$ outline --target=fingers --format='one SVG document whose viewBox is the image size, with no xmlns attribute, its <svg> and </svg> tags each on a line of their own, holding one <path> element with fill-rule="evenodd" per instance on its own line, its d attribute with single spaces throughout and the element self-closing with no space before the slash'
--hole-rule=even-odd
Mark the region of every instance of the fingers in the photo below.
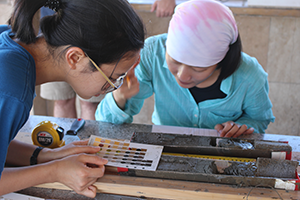
<svg viewBox="0 0 300 200">
<path fill-rule="evenodd" d="M 126 77 L 131 79 L 134 78 L 135 78 L 134 68 L 132 67 L 127 73 Z"/>
<path fill-rule="evenodd" d="M 92 198 L 94 198 L 96 196 L 97 188 L 96 186 L 92 185 L 88 187 L 88 191 L 89 190 L 91 194 L 93 194 Z"/>
<path fill-rule="evenodd" d="M 96 155 L 86 154 L 81 154 L 79 158 L 79 162 L 80 161 L 84 163 L 88 163 L 98 166 L 100 168 L 102 165 L 103 167 L 103 173 L 104 171 L 104 165 L 107 164 L 108 160 L 107 160 Z M 94 169 L 94 167 L 91 168 Z"/>
<path fill-rule="evenodd" d="M 105 166 L 104 166 L 108 161 L 105 159 L 98 157 L 100 156 L 86 154 L 82 154 L 78 156 L 77 160 L 83 164 L 78 166 L 84 166 L 84 168 L 80 167 L 82 168 L 77 172 L 77 177 L 79 181 L 77 187 L 76 187 L 78 191 L 90 193 L 91 192 L 85 189 L 89 187 L 96 182 L 96 180 L 104 175 L 105 170 Z M 96 189 L 92 187 L 91 189 L 96 191 Z"/>
<path fill-rule="evenodd" d="M 168 17 L 172 15 L 173 14 L 173 10 L 165 10 L 160 12 L 160 17 Z"/>
<path fill-rule="evenodd" d="M 165 16 L 164 12 L 163 12 L 159 10 L 156 11 L 156 16 L 160 18 L 160 17 L 164 17 Z"/>
<path fill-rule="evenodd" d="M 227 136 L 227 135 L 226 133 L 226 137 L 231 137 L 235 138 L 240 136 L 241 135 L 247 130 L 247 126 L 245 125 L 243 125 L 235 124 L 234 127 L 237 127 L 237 131 L 235 132 L 229 133 L 231 134 Z"/>
<path fill-rule="evenodd" d="M 222 124 L 223 126 L 223 128 L 220 133 L 220 136 L 223 137 L 227 136 L 228 132 L 231 131 L 230 136 L 231 134 L 237 127 L 233 130 L 232 129 L 234 126 L 234 122 L 230 121 L 228 122 L 226 122 Z"/>
<path fill-rule="evenodd" d="M 95 197 L 97 189 L 93 184 L 97 181 L 97 179 L 103 176 L 105 169 L 105 165 L 108 161 L 96 155 L 86 154 L 80 154 L 76 155 L 72 155 L 52 163 L 57 170 L 52 171 L 56 171 L 53 176 L 55 175 L 54 180 L 62 183 L 73 189 L 73 190 L 79 194 L 81 194 L 91 198 Z M 93 167 L 89 167 L 89 164 L 93 165 Z"/>
<path fill-rule="evenodd" d="M 139 84 L 140 84 L 134 72 L 134 68 L 132 68 L 132 69 L 128 71 L 126 78 L 122 86 L 118 90 L 114 91 L 114 93 L 113 94 L 117 104 L 120 106 L 119 103 L 122 105 L 121 103 L 126 103 L 126 101 L 136 95 L 139 91 Z"/>
<path fill-rule="evenodd" d="M 222 124 L 216 124 L 214 128 L 220 133 L 220 137 L 231 137 L 235 138 L 238 137 L 243 134 L 252 134 L 254 131 L 253 127 L 248 129 L 247 125 L 244 124 L 242 125 L 237 124 L 231 121 L 229 121 Z"/>
<path fill-rule="evenodd" d="M 62 149 L 67 149 L 65 150 L 69 149 L 73 150 L 72 154 L 81 153 L 97 153 L 95 152 L 99 151 L 99 147 L 95 146 L 88 146 L 88 143 L 89 139 L 84 139 L 86 140 L 75 141 L 61 148 Z"/>
<path fill-rule="evenodd" d="M 43 150 L 40 155 L 39 158 L 39 162 L 42 163 L 48 162 L 54 160 L 63 158 L 71 155 L 85 153 L 90 154 L 94 154 L 101 150 L 99 146 L 87 146 L 88 140 L 82 140 L 84 141 L 79 141 L 73 142 L 67 145 L 62 147 L 49 150 Z"/>
<path fill-rule="evenodd" d="M 132 84 L 133 85 L 135 86 L 134 88 L 138 87 L 137 86 L 138 81 L 135 75 L 135 71 L 136 65 L 137 67 L 140 61 L 140 57 L 139 57 L 136 63 L 131 67 L 127 73 L 125 80 L 125 84 L 123 84 L 123 85 L 119 91 L 120 92 L 126 88 L 127 89 L 131 89 Z"/>
<path fill-rule="evenodd" d="M 172 15 L 173 14 L 173 10 L 171 13 L 170 11 L 157 9 L 156 14 L 157 17 L 167 17 Z"/>
<path fill-rule="evenodd" d="M 156 16 L 159 17 L 167 17 L 172 15 L 174 11 L 176 4 L 175 0 L 172 1 L 168 0 L 159 0 L 161 1 L 156 1 L 152 4 L 151 11 L 152 12 L 154 12 L 156 9 Z"/>
<path fill-rule="evenodd" d="M 90 185 L 90 186 L 86 188 L 82 191 L 80 192 L 76 192 L 79 194 L 84 195 L 91 198 L 94 198 L 96 195 L 97 188 L 93 185 Z"/>
<path fill-rule="evenodd" d="M 76 141 L 72 142 L 72 144 L 77 145 L 87 145 L 89 140 L 90 139 L 86 139 L 84 140 Z"/>
<path fill-rule="evenodd" d="M 156 9 L 156 17 L 160 18 L 161 16 L 162 18 L 162 13 L 158 7 Z"/>
<path fill-rule="evenodd" d="M 100 157 L 96 155 L 87 154 L 83 154 L 86 156 L 84 156 L 84 160 L 86 163 L 90 163 L 98 165 L 103 165 L 107 164 L 108 160 Z"/>
<path fill-rule="evenodd" d="M 254 132 L 254 128 L 250 127 L 252 128 L 247 129 L 243 134 L 252 134 Z"/>
<path fill-rule="evenodd" d="M 137 62 L 130 68 L 133 70 L 139 65 L 141 58 L 139 55 Z"/>
<path fill-rule="evenodd" d="M 133 75 L 129 74 L 127 74 L 126 79 L 127 89 L 131 90 L 128 92 L 135 94 L 137 94 L 139 91 L 139 83 L 135 75 L 134 76 L 134 72 Z M 129 95 L 132 96 L 134 95 Z M 127 98 L 128 100 L 128 97 Z"/>
<path fill-rule="evenodd" d="M 229 126 L 228 127 L 232 126 L 230 127 L 232 128 L 228 128 L 230 129 L 225 133 L 224 133 L 223 137 L 234 137 L 235 133 L 238 131 L 239 127 L 235 124 Z"/>
<path fill-rule="evenodd" d="M 97 191 L 97 187 L 93 185 L 91 185 L 91 187 L 90 185 L 88 189 L 95 192 Z"/>
<path fill-rule="evenodd" d="M 218 131 L 220 133 L 221 133 L 224 127 L 222 124 L 219 124 L 215 125 L 214 129 Z"/>
<path fill-rule="evenodd" d="M 70 151 L 69 154 L 69 155 L 74 154 L 86 153 L 91 154 L 98 153 L 96 152 L 100 151 L 100 147 L 98 146 L 89 146 L 85 145 L 81 146 L 82 145 L 76 145 L 78 146 L 71 147 L 69 151 Z"/>
<path fill-rule="evenodd" d="M 86 184 L 86 185 L 79 188 L 74 188 L 74 191 L 79 194 L 92 198 L 94 198 L 96 196 L 97 192 L 97 187 L 93 185 L 97 180 L 97 178 L 93 178 L 90 182 Z"/>
<path fill-rule="evenodd" d="M 140 64 L 140 57 L 139 55 L 138 59 L 135 64 L 131 67 L 127 73 L 127 76 L 131 76 L 129 77 L 135 76 L 134 71 L 136 67 Z"/>
<path fill-rule="evenodd" d="M 158 2 L 156 1 L 152 4 L 151 9 L 150 11 L 153 12 L 156 10 Z"/>
</svg>

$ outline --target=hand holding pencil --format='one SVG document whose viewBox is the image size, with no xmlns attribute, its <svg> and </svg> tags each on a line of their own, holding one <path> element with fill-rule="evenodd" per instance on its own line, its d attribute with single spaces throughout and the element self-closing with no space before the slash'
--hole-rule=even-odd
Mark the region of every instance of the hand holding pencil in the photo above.
<svg viewBox="0 0 300 200">
<path fill-rule="evenodd" d="M 131 80 L 134 79 L 134 82 L 138 80 L 137 79 L 134 74 L 134 70 L 139 63 L 140 61 L 140 56 L 137 61 L 130 69 L 127 73 L 126 77 L 126 81 L 128 89 L 130 89 L 131 85 Z"/>
<path fill-rule="evenodd" d="M 126 102 L 129 99 L 136 95 L 139 91 L 139 83 L 136 76 L 135 75 L 134 71 L 135 67 L 139 64 L 139 59 L 130 69 L 127 73 L 127 74 L 122 86 L 118 89 L 113 92 L 113 96 L 119 108 L 124 109 Z"/>
</svg>

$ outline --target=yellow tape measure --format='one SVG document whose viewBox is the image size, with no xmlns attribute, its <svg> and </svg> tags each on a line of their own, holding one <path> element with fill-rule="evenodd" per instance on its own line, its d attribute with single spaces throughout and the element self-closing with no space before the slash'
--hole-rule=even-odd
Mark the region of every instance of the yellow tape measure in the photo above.
<svg viewBox="0 0 300 200">
<path fill-rule="evenodd" d="M 208 159 L 225 160 L 231 161 L 246 162 L 254 162 L 257 160 L 253 158 L 243 158 L 235 157 L 219 156 L 204 155 L 188 154 L 172 153 L 164 153 L 166 152 L 162 153 L 162 155 L 179 156 L 186 157 L 201 158 Z"/>
<path fill-rule="evenodd" d="M 60 147 L 65 145 L 65 141 L 63 140 L 64 134 L 64 129 L 55 123 L 48 121 L 43 121 L 36 125 L 36 126 L 33 130 L 31 135 L 34 146 L 35 145 L 43 147 L 54 148 Z"/>
</svg>

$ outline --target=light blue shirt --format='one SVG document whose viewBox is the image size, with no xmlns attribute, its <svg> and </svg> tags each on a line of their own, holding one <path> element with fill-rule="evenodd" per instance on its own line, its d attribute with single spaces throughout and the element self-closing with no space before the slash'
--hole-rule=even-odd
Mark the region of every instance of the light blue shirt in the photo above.
<svg viewBox="0 0 300 200">
<path fill-rule="evenodd" d="M 135 73 L 140 83 L 140 90 L 138 94 L 127 101 L 124 111 L 117 106 L 111 93 L 107 95 L 98 106 L 95 116 L 97 120 L 119 124 L 124 123 L 131 123 L 133 120 L 133 116 L 139 113 L 143 105 L 144 100 L 154 94 L 155 103 L 151 121 L 156 125 L 164 125 L 205 128 L 214 129 L 215 124 L 220 124 L 229 121 L 233 121 L 239 124 L 246 124 L 249 128 L 253 127 L 255 133 L 264 133 L 269 123 L 274 121 L 275 118 L 272 112 L 272 105 L 268 95 L 269 90 L 267 74 L 263 69 L 256 59 L 242 52 L 242 60 L 239 68 L 229 77 L 222 81 L 220 89 L 228 96 L 221 99 L 206 100 L 197 104 L 189 90 L 185 88 L 180 87 L 174 77 L 169 70 L 165 58 L 165 42 L 168 34 L 161 34 L 147 39 L 144 48 L 141 52 L 141 62 L 136 68 Z"/>
</svg>

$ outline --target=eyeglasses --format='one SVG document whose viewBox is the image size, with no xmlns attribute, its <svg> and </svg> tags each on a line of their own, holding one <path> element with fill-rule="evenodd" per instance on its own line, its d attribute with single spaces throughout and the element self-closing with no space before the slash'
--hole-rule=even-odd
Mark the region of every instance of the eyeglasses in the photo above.
<svg viewBox="0 0 300 200">
<path fill-rule="evenodd" d="M 108 88 L 106 83 L 105 83 L 102 88 L 104 90 L 105 88 L 105 93 L 108 93 L 113 91 L 117 89 L 122 86 L 124 78 L 126 77 L 127 73 L 126 71 L 126 73 L 115 80 L 114 79 L 114 83 L 112 82 L 98 66 L 87 54 L 86 55 L 94 66 L 101 74 L 110 85 Z M 134 64 L 133 68 L 134 68 L 138 65 L 140 61 L 140 56 L 139 58 L 135 64 Z M 112 75 L 115 69 L 122 57 L 121 57 L 116 64 L 113 71 L 111 75 Z"/>
</svg>

